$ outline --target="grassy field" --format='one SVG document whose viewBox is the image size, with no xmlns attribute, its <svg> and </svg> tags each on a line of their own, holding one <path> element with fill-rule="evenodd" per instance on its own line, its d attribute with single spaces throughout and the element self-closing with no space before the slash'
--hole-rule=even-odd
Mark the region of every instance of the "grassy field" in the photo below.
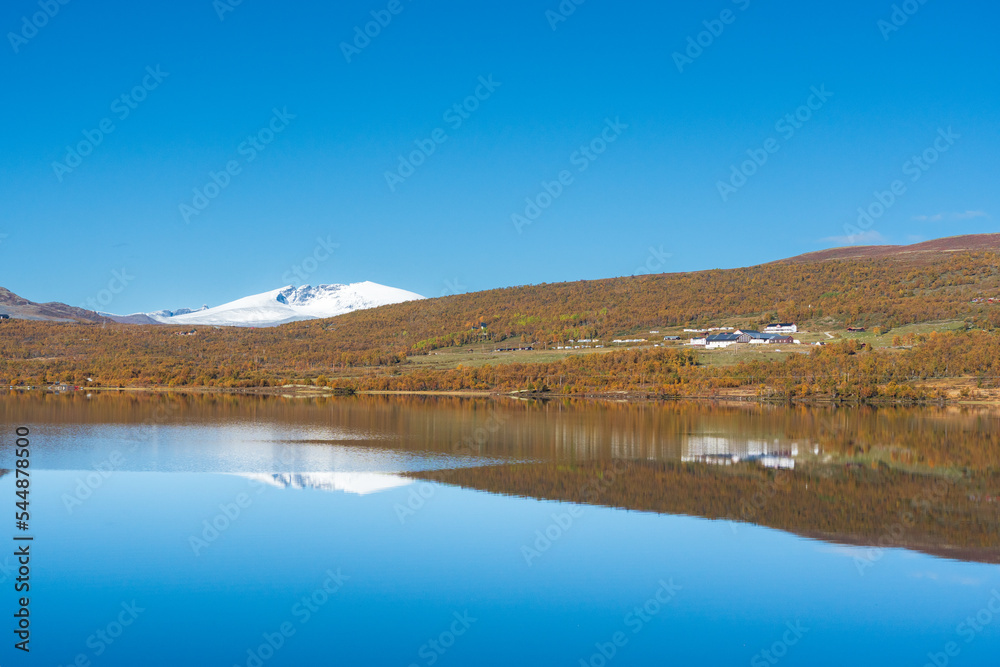
<svg viewBox="0 0 1000 667">
<path fill-rule="evenodd" d="M 648 338 L 647 343 L 628 345 L 616 345 L 604 340 L 605 347 L 574 350 L 557 350 L 550 344 L 550 349 L 536 349 L 531 351 L 495 352 L 497 346 L 518 345 L 522 343 L 482 343 L 437 350 L 429 354 L 410 357 L 407 363 L 398 369 L 400 372 L 455 369 L 460 366 L 469 367 L 515 363 L 548 363 L 583 354 L 600 354 L 615 350 L 651 347 L 656 344 L 688 350 L 683 343 L 694 334 L 683 332 L 681 328 L 664 327 L 656 335 L 643 330 L 620 335 L 624 338 Z M 816 348 L 810 343 L 821 342 L 831 343 L 854 339 L 879 348 L 891 348 L 894 337 L 950 331 L 963 328 L 964 321 L 946 321 L 903 326 L 880 335 L 872 331 L 854 333 L 839 329 L 803 331 L 793 335 L 802 345 L 741 345 L 725 349 L 709 350 L 694 348 L 700 364 L 712 366 L 725 366 L 753 360 L 779 361 L 793 354 L 807 354 Z M 663 342 L 663 337 L 676 335 L 685 339 L 679 342 Z M 540 348 L 542 344 L 534 343 L 535 348 Z M 723 322 L 721 326 L 735 326 Z"/>
<path fill-rule="evenodd" d="M 872 330 L 858 333 L 845 331 L 840 334 L 843 339 L 855 339 L 876 347 L 891 347 L 894 336 L 904 337 L 909 334 L 914 335 L 953 331 L 963 329 L 966 324 L 962 321 L 945 321 L 941 322 L 931 322 L 898 327 L 879 335 Z"/>
<path fill-rule="evenodd" d="M 536 349 L 531 351 L 495 352 L 496 345 L 475 344 L 466 346 L 439 349 L 429 354 L 410 357 L 404 368 L 408 367 L 412 370 L 446 370 L 456 368 L 460 365 L 466 367 L 476 367 L 488 364 L 495 365 L 514 363 L 550 363 L 572 356 L 584 354 L 596 354 L 609 352 L 622 346 L 574 350 Z"/>
<path fill-rule="evenodd" d="M 697 350 L 697 356 L 700 364 L 708 366 L 723 366 L 734 365 L 741 362 L 758 361 L 780 361 L 793 354 L 807 354 L 815 348 L 809 345 L 738 345 L 729 348 L 713 350 Z"/>
</svg>

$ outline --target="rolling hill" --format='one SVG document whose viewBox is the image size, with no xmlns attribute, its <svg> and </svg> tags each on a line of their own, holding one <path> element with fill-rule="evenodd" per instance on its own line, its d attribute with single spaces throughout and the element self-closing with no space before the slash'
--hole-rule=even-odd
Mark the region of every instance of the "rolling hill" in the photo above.
<svg viewBox="0 0 1000 667">
<path fill-rule="evenodd" d="M 780 262 L 810 262 L 832 260 L 882 258 L 891 258 L 907 260 L 933 259 L 945 253 L 983 251 L 1000 252 L 1000 234 L 980 234 L 949 237 L 908 245 L 889 245 L 853 246 L 828 249 L 805 254 L 779 261 Z"/>
<path fill-rule="evenodd" d="M 816 394 L 865 397 L 883 395 L 906 399 L 941 395 L 935 387 L 913 390 L 914 380 L 977 376 L 979 388 L 992 386 L 1000 341 L 1000 304 L 988 300 L 1000 296 L 1000 258 L 995 235 L 940 240 L 919 251 L 880 250 L 885 256 L 801 258 L 752 267 L 515 287 L 400 303 L 263 329 L 186 325 L 180 327 L 109 324 L 103 327 L 70 327 L 54 322 L 12 322 L 0 328 L 0 378 L 35 384 L 91 377 L 104 385 L 262 387 L 300 381 L 349 389 L 529 389 L 557 381 L 562 390 L 590 393 L 615 390 L 673 392 L 688 396 L 722 387 L 770 395 Z M 572 339 L 642 338 L 661 329 L 726 325 L 754 329 L 774 321 L 792 321 L 813 331 L 842 330 L 851 325 L 905 331 L 899 342 L 883 341 L 882 345 L 899 351 L 859 354 L 858 341 L 829 346 L 823 355 L 792 354 L 795 359 L 775 360 L 728 369 L 717 370 L 689 351 L 643 348 L 627 354 L 582 354 L 569 359 L 562 353 L 497 367 L 481 353 L 487 348 L 534 344 L 550 348 Z M 479 354 L 472 368 L 461 358 L 449 366 L 417 364 L 437 350 L 474 344 Z M 947 321 L 949 332 L 935 337 L 915 325 Z"/>
<path fill-rule="evenodd" d="M 328 321 L 287 325 L 296 333 L 323 329 L 323 339 L 343 350 L 361 351 L 375 348 L 416 353 L 483 340 L 523 339 L 542 342 L 627 335 L 664 327 L 727 325 L 754 328 L 773 321 L 807 322 L 827 327 L 851 325 L 888 326 L 959 318 L 1000 327 L 1000 308 L 973 303 L 973 299 L 1000 296 L 1000 234 L 945 238 L 916 246 L 876 247 L 881 256 L 868 256 L 876 250 L 841 249 L 820 257 L 812 254 L 752 267 L 629 277 L 505 288 L 399 304 L 350 314 Z M 836 253 L 847 255 L 861 251 L 861 256 L 836 257 Z"/>
<path fill-rule="evenodd" d="M 56 302 L 44 303 L 36 303 L 19 296 L 4 288 L 0 287 L 0 312 L 8 315 L 12 318 L 38 321 L 69 322 L 81 321 L 86 322 L 99 322 L 108 321 L 104 317 L 95 312 Z"/>
</svg>

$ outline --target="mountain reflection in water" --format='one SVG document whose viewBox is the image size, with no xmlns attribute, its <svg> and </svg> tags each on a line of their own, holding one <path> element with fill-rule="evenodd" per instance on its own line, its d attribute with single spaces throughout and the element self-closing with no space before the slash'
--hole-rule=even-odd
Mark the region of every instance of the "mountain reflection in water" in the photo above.
<svg viewBox="0 0 1000 667">
<path fill-rule="evenodd" d="M 84 470 L 124 450 L 123 470 L 241 473 L 275 487 L 368 494 L 398 487 L 416 478 L 495 493 L 760 524 L 811 537 L 852 544 L 911 548 L 960 559 L 1000 563 L 1000 411 L 983 407 L 814 407 L 754 404 L 589 402 L 580 400 L 538 401 L 470 398 L 365 396 L 309 399 L 215 395 L 99 394 L 92 396 L 11 395 L 0 401 L 0 412 L 7 423 L 31 423 L 38 434 L 33 467 Z M 612 482 L 595 484 L 611 469 L 620 470 Z"/>
</svg>

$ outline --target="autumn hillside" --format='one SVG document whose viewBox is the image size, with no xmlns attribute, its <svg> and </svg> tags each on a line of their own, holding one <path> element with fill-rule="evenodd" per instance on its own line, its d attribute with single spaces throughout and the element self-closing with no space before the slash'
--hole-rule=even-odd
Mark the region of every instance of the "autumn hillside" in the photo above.
<svg viewBox="0 0 1000 667">
<path fill-rule="evenodd" d="M 136 385 L 268 386 L 299 381 L 361 389 L 479 389 L 552 388 L 570 392 L 627 389 L 682 396 L 720 387 L 743 387 L 755 393 L 810 394 L 869 397 L 883 395 L 882 384 L 909 384 L 920 379 L 978 375 L 980 386 L 998 374 L 984 364 L 1000 340 L 1000 306 L 987 300 L 1000 295 L 1000 234 L 941 240 L 872 257 L 799 259 L 746 268 L 643 276 L 507 288 L 392 305 L 330 318 L 261 329 L 202 327 L 191 328 L 104 323 L 60 323 L 7 320 L 0 323 L 0 383 L 43 384 L 59 381 L 97 386 Z M 727 370 L 701 366 L 703 360 L 684 350 L 645 349 L 558 359 L 530 359 L 502 370 L 496 367 L 429 369 L 414 363 L 433 351 L 474 343 L 490 348 L 524 341 L 545 346 L 570 339 L 619 337 L 672 327 L 718 325 L 759 327 L 768 322 L 793 321 L 815 332 L 860 325 L 891 331 L 911 324 L 946 321 L 957 323 L 958 331 L 939 338 L 909 334 L 892 343 L 894 357 L 849 343 L 833 345 L 826 355 L 794 355 L 799 359 L 743 364 Z"/>
<path fill-rule="evenodd" d="M 507 288 L 401 304 L 349 314 L 328 321 L 288 324 L 289 331 L 306 332 L 325 329 L 329 341 L 340 349 L 361 351 L 377 348 L 417 352 L 479 340 L 485 334 L 491 341 L 519 338 L 536 342 L 624 335 L 653 327 L 704 326 L 726 322 L 755 327 L 770 321 L 790 321 L 828 327 L 850 325 L 893 327 L 911 323 L 963 318 L 988 328 L 1000 326 L 1000 308 L 972 302 L 974 298 L 1000 296 L 1000 234 L 957 238 L 948 244 L 938 241 L 934 251 L 914 252 L 911 245 L 904 251 L 875 258 L 781 262 L 746 268 L 644 276 Z M 952 250 L 970 245 L 976 250 Z"/>
</svg>

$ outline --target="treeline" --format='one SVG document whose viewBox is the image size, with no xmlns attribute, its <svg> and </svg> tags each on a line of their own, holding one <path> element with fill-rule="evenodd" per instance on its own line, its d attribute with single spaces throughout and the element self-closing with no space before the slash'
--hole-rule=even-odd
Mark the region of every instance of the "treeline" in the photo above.
<svg viewBox="0 0 1000 667">
<path fill-rule="evenodd" d="M 704 369 L 703 374 L 715 387 L 749 387 L 758 389 L 759 393 L 784 397 L 823 396 L 834 398 L 866 399 L 870 398 L 923 399 L 934 398 L 934 392 L 919 388 L 914 384 L 931 380 L 973 377 L 980 388 L 1000 387 L 1000 332 L 963 331 L 915 336 L 915 346 L 905 350 L 868 348 L 854 340 L 817 348 L 807 355 L 792 355 L 780 362 L 741 362 L 733 366 Z"/>
<path fill-rule="evenodd" d="M 177 327 L 106 324 L 70 324 L 17 320 L 0 323 L 0 384 L 37 385 L 59 382 L 84 385 L 91 379 L 96 386 L 149 386 L 263 387 L 284 384 L 300 378 L 316 378 L 340 369 L 397 365 L 407 360 L 405 353 L 379 349 L 345 350 L 330 342 L 323 334 L 281 327 L 258 329 L 199 327 L 194 335 L 180 335 Z"/>
<path fill-rule="evenodd" d="M 278 329 L 252 331 L 228 329 L 205 330 L 194 336 L 177 336 L 168 329 L 129 326 L 65 325 L 18 321 L 0 326 L 0 384 L 37 385 L 59 382 L 99 386 L 139 386 L 268 387 L 304 381 L 323 386 L 353 390 L 442 391 L 471 390 L 547 392 L 574 395 L 620 392 L 656 397 L 716 396 L 739 391 L 751 396 L 793 398 L 929 400 L 942 397 L 941 391 L 927 388 L 927 381 L 972 377 L 979 388 L 997 388 L 1000 375 L 1000 331 L 965 331 L 915 336 L 910 349 L 870 349 L 853 340 L 814 348 L 807 354 L 791 354 L 782 361 L 745 361 L 732 365 L 699 366 L 695 352 L 681 348 L 642 348 L 577 355 L 548 363 L 515 363 L 434 370 L 407 363 L 404 354 L 347 353 L 305 335 L 290 337 Z"/>
<path fill-rule="evenodd" d="M 666 348 L 637 349 L 576 356 L 551 363 L 518 363 L 402 373 L 386 371 L 359 378 L 343 378 L 329 384 L 361 390 L 445 391 L 468 390 L 523 390 L 569 394 L 605 393 L 620 391 L 658 397 L 717 396 L 738 388 L 754 396 L 793 398 L 930 400 L 943 397 L 942 392 L 917 385 L 927 380 L 975 377 L 982 388 L 1000 387 L 1000 332 L 966 331 L 916 336 L 914 348 L 904 350 L 868 348 L 853 340 L 814 348 L 809 354 L 793 354 L 780 361 L 741 362 L 730 366 L 699 366 L 692 351 Z"/>
<path fill-rule="evenodd" d="M 362 390 L 439 391 L 474 390 L 555 392 L 562 394 L 580 394 L 621 390 L 642 391 L 646 390 L 667 391 L 684 383 L 697 363 L 692 351 L 651 348 L 574 356 L 550 363 L 516 363 L 460 367 L 450 370 L 409 371 L 386 370 L 361 377 L 336 379 L 329 382 L 330 386 Z"/>
</svg>

